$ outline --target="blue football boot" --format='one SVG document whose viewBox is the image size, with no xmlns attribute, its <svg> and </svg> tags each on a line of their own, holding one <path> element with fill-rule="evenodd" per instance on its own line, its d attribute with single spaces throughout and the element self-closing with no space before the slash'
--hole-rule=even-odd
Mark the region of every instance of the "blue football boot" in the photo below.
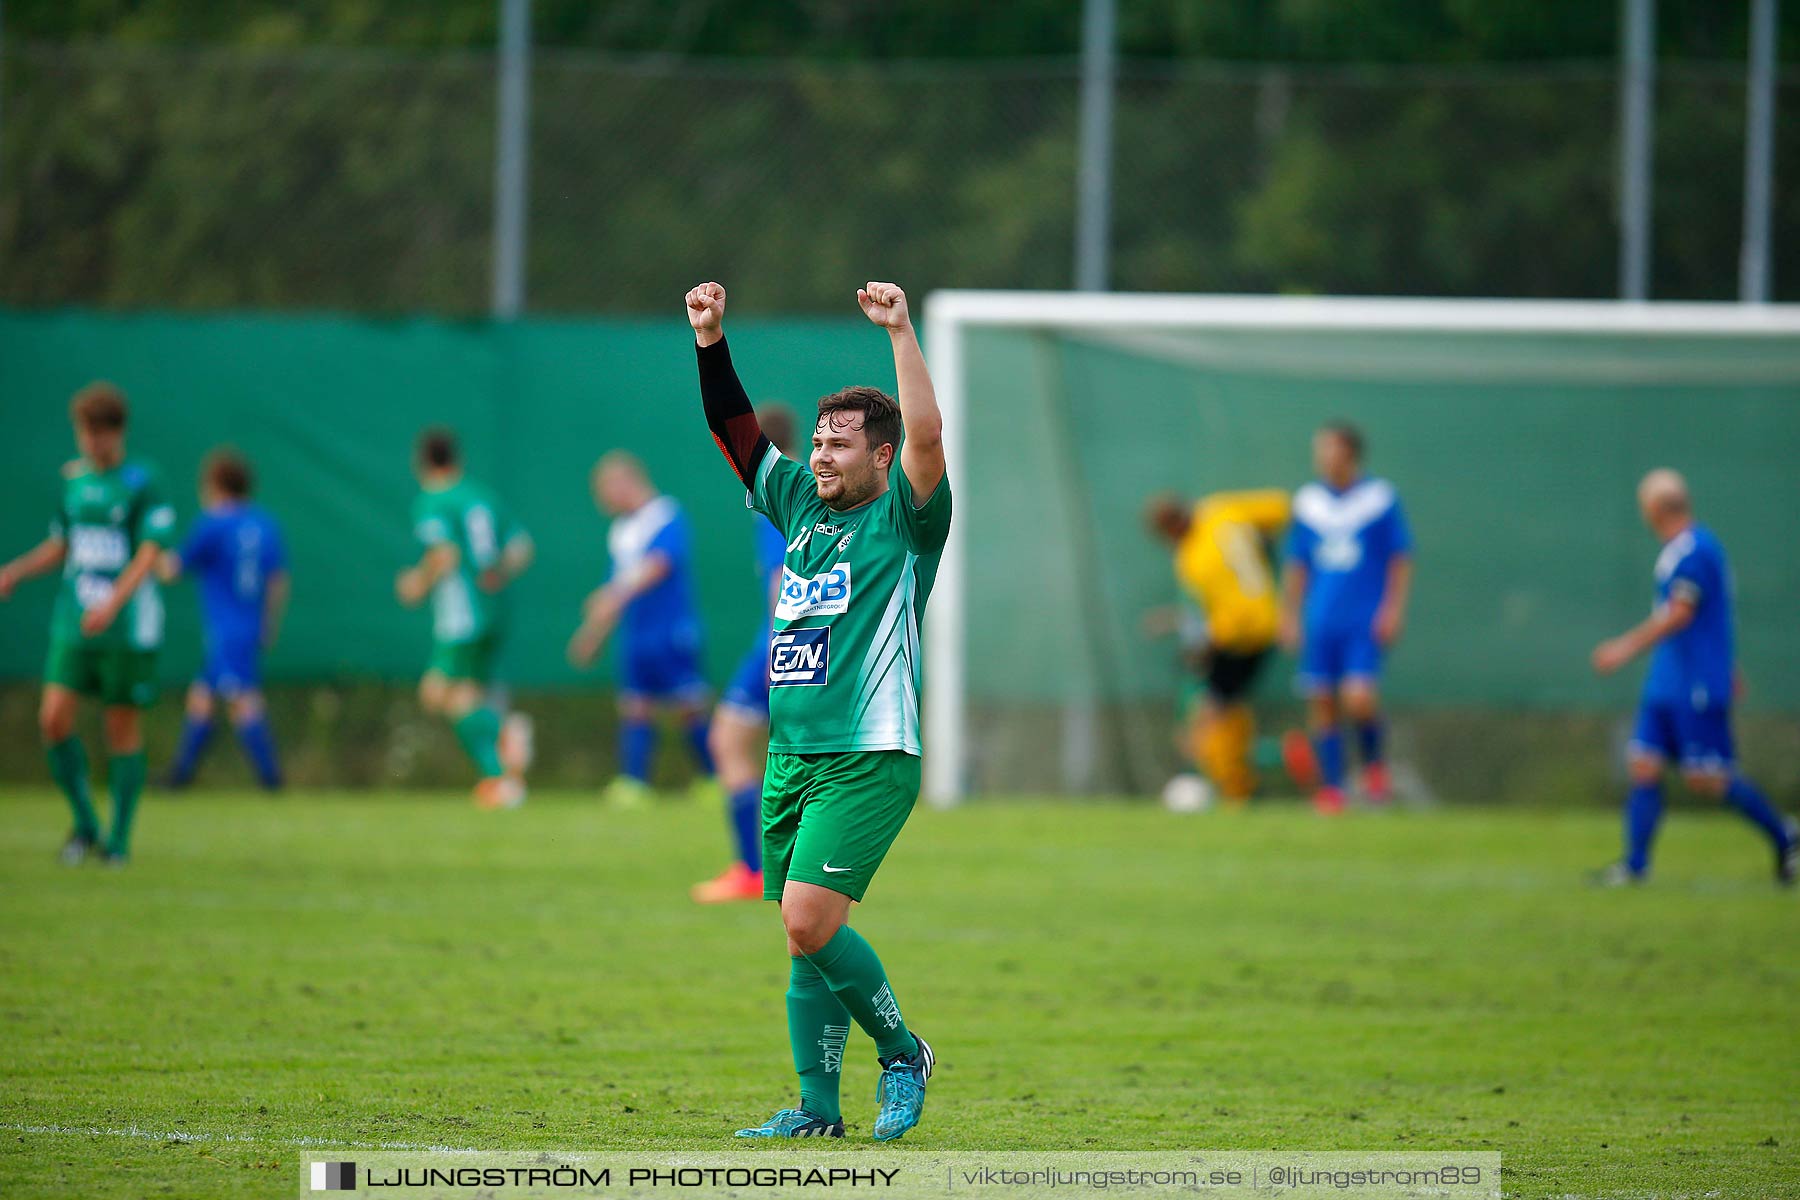
<svg viewBox="0 0 1800 1200">
<path fill-rule="evenodd" d="M 844 1125 L 841 1119 L 831 1122 L 799 1109 L 782 1109 L 760 1126 L 738 1130 L 734 1136 L 738 1138 L 779 1138 L 844 1137 Z"/>
<path fill-rule="evenodd" d="M 895 1058 L 885 1062 L 877 1084 L 877 1098 L 880 1103 L 880 1110 L 872 1132 L 876 1141 L 897 1140 L 920 1122 L 925 1099 L 926 1083 L 935 1067 L 935 1055 L 928 1043 L 915 1033 L 917 1052 L 909 1058 Z"/>
</svg>

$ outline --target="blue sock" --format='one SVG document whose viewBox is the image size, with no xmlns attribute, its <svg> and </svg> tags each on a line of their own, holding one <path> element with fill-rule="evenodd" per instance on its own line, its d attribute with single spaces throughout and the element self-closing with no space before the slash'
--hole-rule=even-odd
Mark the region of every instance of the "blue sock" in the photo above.
<svg viewBox="0 0 1800 1200">
<path fill-rule="evenodd" d="M 1342 788 L 1344 769 L 1344 751 L 1342 734 L 1335 725 L 1313 735 L 1314 745 L 1322 782 L 1327 787 Z"/>
<path fill-rule="evenodd" d="M 260 715 L 237 726 L 237 733 L 240 744 L 251 762 L 260 783 L 266 789 L 273 790 L 280 787 L 281 779 L 272 735 L 265 719 Z"/>
<path fill-rule="evenodd" d="M 705 776 L 710 777 L 717 773 L 708 743 L 709 718 L 700 715 L 687 725 L 686 732 L 692 754 L 699 769 Z"/>
<path fill-rule="evenodd" d="M 731 794 L 728 801 L 728 809 L 738 849 L 739 859 L 752 871 L 761 871 L 761 783 L 745 787 Z"/>
<path fill-rule="evenodd" d="M 1379 717 L 1358 724 L 1356 728 L 1361 759 L 1365 765 L 1379 763 L 1383 757 L 1384 724 Z"/>
<path fill-rule="evenodd" d="M 1785 854 L 1790 847 L 1790 838 L 1783 821 L 1765 796 L 1742 775 L 1734 775 L 1726 793 L 1726 800 L 1743 815 L 1758 826 L 1770 837 L 1778 853 Z"/>
<path fill-rule="evenodd" d="M 622 724 L 621 739 L 622 772 L 626 776 L 647 784 L 650 778 L 651 764 L 657 738 L 655 726 L 649 721 L 626 719 Z"/>
<path fill-rule="evenodd" d="M 199 761 L 210 739 L 213 729 L 212 718 L 199 719 L 189 716 L 185 719 L 175 762 L 171 769 L 171 782 L 184 785 L 191 781 L 197 769 Z"/>
<path fill-rule="evenodd" d="M 1664 808 L 1661 783 L 1633 784 L 1628 794 L 1625 810 L 1626 867 L 1634 874 L 1642 874 L 1647 870 L 1651 846 Z"/>
</svg>

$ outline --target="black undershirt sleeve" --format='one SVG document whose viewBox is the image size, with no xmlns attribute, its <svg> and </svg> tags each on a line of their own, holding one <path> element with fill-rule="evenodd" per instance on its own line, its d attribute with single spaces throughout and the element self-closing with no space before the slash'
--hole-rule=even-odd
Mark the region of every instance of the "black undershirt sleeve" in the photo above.
<svg viewBox="0 0 1800 1200">
<path fill-rule="evenodd" d="M 756 469 L 772 444 L 761 430 L 752 405 L 734 369 L 726 341 L 722 338 L 710 346 L 696 345 L 701 395 L 706 419 L 715 441 L 748 491 L 754 491 Z"/>
</svg>

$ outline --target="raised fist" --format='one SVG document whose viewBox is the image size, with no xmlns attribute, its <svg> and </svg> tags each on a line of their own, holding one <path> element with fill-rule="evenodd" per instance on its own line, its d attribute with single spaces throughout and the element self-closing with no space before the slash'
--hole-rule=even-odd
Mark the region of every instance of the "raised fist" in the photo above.
<svg viewBox="0 0 1800 1200">
<path fill-rule="evenodd" d="M 872 281 L 857 291 L 858 302 L 864 312 L 873 323 L 891 330 L 905 329 L 910 323 L 906 298 L 902 289 L 891 283 Z"/>
<path fill-rule="evenodd" d="M 726 300 L 726 290 L 716 282 L 706 282 L 692 289 L 685 295 L 688 318 L 701 344 L 710 344 L 722 337 L 722 322 Z"/>
</svg>

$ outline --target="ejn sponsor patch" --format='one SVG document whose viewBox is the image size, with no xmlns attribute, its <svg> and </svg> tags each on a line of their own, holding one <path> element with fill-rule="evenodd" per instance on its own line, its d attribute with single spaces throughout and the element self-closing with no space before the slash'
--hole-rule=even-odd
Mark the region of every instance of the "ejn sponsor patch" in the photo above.
<svg viewBox="0 0 1800 1200">
<path fill-rule="evenodd" d="M 771 687 L 822 685 L 827 682 L 828 674 L 830 626 L 816 628 L 792 629 L 775 633 L 771 640 L 769 682 Z"/>
</svg>

